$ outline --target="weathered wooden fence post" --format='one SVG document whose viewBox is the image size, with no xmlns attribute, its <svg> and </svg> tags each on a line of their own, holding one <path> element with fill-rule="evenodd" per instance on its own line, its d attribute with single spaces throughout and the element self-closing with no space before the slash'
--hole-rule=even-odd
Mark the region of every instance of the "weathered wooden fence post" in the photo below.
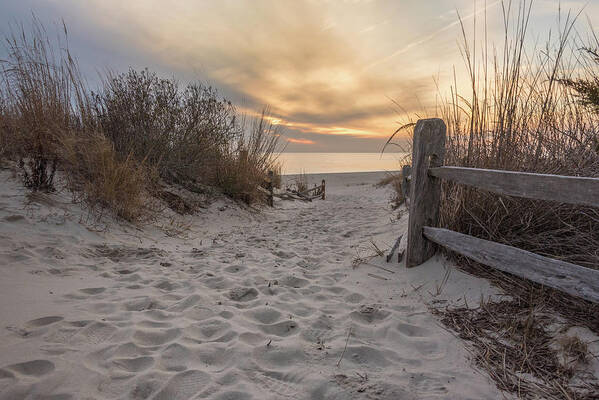
<svg viewBox="0 0 599 400">
<path fill-rule="evenodd" d="M 421 119 L 417 123 L 414 131 L 410 193 L 408 236 L 406 254 L 406 267 L 413 267 L 421 264 L 434 255 L 437 246 L 423 237 L 423 226 L 434 226 L 438 224 L 441 187 L 441 180 L 428 175 L 427 169 L 442 166 L 445 153 L 445 146 L 446 126 L 442 119 Z"/>
<path fill-rule="evenodd" d="M 326 191 L 325 180 L 323 179 L 321 183 L 322 200 L 325 200 L 326 194 L 325 196 Z"/>
<path fill-rule="evenodd" d="M 268 183 L 268 189 L 269 193 L 268 198 L 268 204 L 270 207 L 274 207 L 274 171 L 270 170 L 268 173 L 269 182 Z"/>
</svg>

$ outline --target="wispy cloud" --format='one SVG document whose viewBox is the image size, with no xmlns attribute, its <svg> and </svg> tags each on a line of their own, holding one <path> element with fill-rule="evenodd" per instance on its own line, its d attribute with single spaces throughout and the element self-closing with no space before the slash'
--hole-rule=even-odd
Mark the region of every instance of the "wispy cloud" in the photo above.
<svg viewBox="0 0 599 400">
<path fill-rule="evenodd" d="M 390 99 L 396 100 L 409 112 L 414 113 L 433 106 L 437 89 L 431 76 L 462 63 L 456 43 L 459 22 L 457 12 L 466 20 L 487 11 L 490 18 L 501 22 L 500 0 L 476 0 L 476 10 L 472 11 L 472 0 L 427 0 L 423 1 L 391 0 L 362 1 L 296 0 L 233 0 L 211 1 L 181 0 L 166 3 L 162 0 L 3 0 L 0 27 L 15 19 L 26 20 L 32 11 L 53 23 L 63 18 L 71 30 L 72 53 L 81 56 L 80 61 L 91 73 L 109 67 L 121 72 L 130 65 L 136 68 L 149 67 L 166 76 L 175 76 L 182 81 L 199 79 L 215 86 L 242 109 L 258 109 L 265 105 L 270 106 L 274 123 L 286 127 L 292 144 L 300 148 L 339 149 L 358 151 L 377 151 L 384 140 L 397 126 L 397 112 Z M 545 30 L 547 15 L 556 15 L 557 8 L 555 0 L 538 0 L 540 17 L 537 31 Z M 597 5 L 589 4 L 586 10 L 590 16 L 597 15 Z M 562 4 L 577 6 L 582 0 L 564 0 Z"/>
<path fill-rule="evenodd" d="M 307 139 L 301 139 L 291 138 L 287 138 L 287 141 L 292 143 L 308 145 L 312 145 L 316 143 L 315 141 Z"/>
<path fill-rule="evenodd" d="M 366 71 L 372 68 L 389 61 L 400 55 L 404 54 L 417 47 L 422 45 L 435 38 L 442 33 L 447 31 L 460 24 L 460 20 L 456 18 L 457 19 L 437 30 L 399 48 L 395 51 L 387 56 L 379 59 L 367 65 L 364 69 Z M 485 4 L 482 8 L 460 18 L 463 21 L 468 20 L 482 13 L 499 4 L 503 0 L 497 0 L 489 4 Z M 442 14 L 443 17 L 446 14 Z"/>
</svg>

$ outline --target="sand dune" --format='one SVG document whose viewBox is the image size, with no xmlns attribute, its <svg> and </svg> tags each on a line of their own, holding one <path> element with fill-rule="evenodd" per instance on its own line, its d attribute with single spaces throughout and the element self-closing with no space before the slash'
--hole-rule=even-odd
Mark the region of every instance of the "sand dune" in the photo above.
<svg viewBox="0 0 599 400">
<path fill-rule="evenodd" d="M 495 399 L 503 397 L 490 381 L 472 368 L 462 343 L 439 325 L 428 309 L 428 301 L 455 301 L 492 293 L 486 282 L 452 270 L 448 283 L 440 288 L 446 266 L 437 258 L 411 271 L 377 257 L 354 269 L 351 260 L 367 254 L 370 240 L 385 249 L 406 227 L 405 218 L 397 222 L 388 207 L 388 191 L 371 186 L 382 175 L 375 173 L 327 175 L 327 200 L 310 203 L 277 202 L 276 208 L 257 213 L 223 200 L 191 219 L 184 237 L 170 237 L 155 226 L 139 228 L 113 221 L 108 231 L 94 231 L 81 222 L 86 213 L 70 203 L 66 193 L 27 199 L 19 184 L 2 171 L 0 201 L 0 363 L 0 399 L 154 399 Z"/>
</svg>

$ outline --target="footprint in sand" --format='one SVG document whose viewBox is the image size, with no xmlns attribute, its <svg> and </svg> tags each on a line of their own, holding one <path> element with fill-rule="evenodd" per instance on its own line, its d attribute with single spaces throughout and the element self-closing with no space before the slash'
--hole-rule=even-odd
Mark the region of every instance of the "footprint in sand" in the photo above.
<svg viewBox="0 0 599 400">
<path fill-rule="evenodd" d="M 27 322 L 25 325 L 29 327 L 36 328 L 49 325 L 63 320 L 63 317 L 59 316 L 46 316 L 48 317 L 44 317 L 32 320 Z"/>
<path fill-rule="evenodd" d="M 260 307 L 247 312 L 247 315 L 251 318 L 263 324 L 271 324 L 276 322 L 281 319 L 282 315 L 281 313 L 273 308 L 267 307 Z"/>
<path fill-rule="evenodd" d="M 107 341 L 117 331 L 116 327 L 110 324 L 102 322 L 93 322 L 82 329 L 76 334 L 71 338 L 70 342 L 76 344 L 83 344 L 83 343 L 92 345 L 101 343 Z"/>
<path fill-rule="evenodd" d="M 427 337 L 431 335 L 428 329 L 418 326 L 406 323 L 400 322 L 397 326 L 397 330 L 404 335 L 410 337 Z"/>
<path fill-rule="evenodd" d="M 293 276 L 287 276 L 285 277 L 280 280 L 281 285 L 294 288 L 302 288 L 310 284 L 310 281 L 300 278 Z"/>
<path fill-rule="evenodd" d="M 235 333 L 230 329 L 231 325 L 227 322 L 217 319 L 211 319 L 213 320 L 204 321 L 198 324 L 194 324 L 184 329 L 184 333 L 193 340 L 204 341 L 226 341 L 227 338 L 231 338 L 231 333 Z"/>
<path fill-rule="evenodd" d="M 254 288 L 241 287 L 237 287 L 230 290 L 228 296 L 231 300 L 241 302 L 246 302 L 255 299 L 258 295 L 258 291 Z"/>
<path fill-rule="evenodd" d="M 375 304 L 371 305 L 364 305 L 360 306 L 359 310 L 351 312 L 350 315 L 353 320 L 359 322 L 366 324 L 370 324 L 374 322 L 378 322 L 383 320 L 387 318 L 391 313 L 387 311 L 381 310 L 381 305 Z"/>
<path fill-rule="evenodd" d="M 107 289 L 103 287 L 99 287 L 97 288 L 88 288 L 80 289 L 79 291 L 86 294 L 90 295 L 94 295 L 99 294 L 105 291 Z"/>
<path fill-rule="evenodd" d="M 165 370 L 170 371 L 184 371 L 188 368 L 188 364 L 192 354 L 189 348 L 184 346 L 177 343 L 173 343 L 168 346 L 160 355 L 160 363 Z"/>
<path fill-rule="evenodd" d="M 237 274 L 242 273 L 248 270 L 249 269 L 245 266 L 241 265 L 232 265 L 225 268 L 224 269 L 225 272 L 233 274 Z"/>
<path fill-rule="evenodd" d="M 11 372 L 21 375 L 35 377 L 40 377 L 54 371 L 55 365 L 50 360 L 36 360 L 30 361 L 9 365 L 3 368 L 5 370 L 9 370 L 0 375 L 7 375 Z"/>
<path fill-rule="evenodd" d="M 181 330 L 177 328 L 171 328 L 173 329 L 159 330 L 138 330 L 134 333 L 133 338 L 136 343 L 143 346 L 156 346 L 164 344 L 173 340 L 177 338 L 180 334 Z"/>
<path fill-rule="evenodd" d="M 178 374 L 171 378 L 163 388 L 155 395 L 150 398 L 152 400 L 186 400 L 191 398 L 202 390 L 210 381 L 210 376 L 204 372 L 196 370 L 189 370 Z"/>
<path fill-rule="evenodd" d="M 219 394 L 216 398 L 216 400 L 250 400 L 254 397 L 251 394 L 243 392 L 235 391 L 230 391 Z"/>
<path fill-rule="evenodd" d="M 289 320 L 287 321 L 283 321 L 275 324 L 258 326 L 260 330 L 267 334 L 276 336 L 281 337 L 286 337 L 295 334 L 299 332 L 298 323 L 295 321 Z"/>
<path fill-rule="evenodd" d="M 120 358 L 112 360 L 113 365 L 114 365 L 118 368 L 128 372 L 139 372 L 145 370 L 149 368 L 153 365 L 154 361 L 153 357 L 145 356 L 146 357 L 126 358 Z"/>
</svg>

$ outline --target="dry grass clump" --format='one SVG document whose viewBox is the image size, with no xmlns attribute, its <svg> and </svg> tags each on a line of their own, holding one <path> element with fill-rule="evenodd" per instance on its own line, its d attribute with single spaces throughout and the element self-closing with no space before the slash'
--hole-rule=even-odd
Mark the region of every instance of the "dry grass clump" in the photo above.
<svg viewBox="0 0 599 400">
<path fill-rule="evenodd" d="M 549 331 L 548 326 L 556 322 L 554 317 L 544 309 L 543 303 L 522 304 L 517 300 L 504 300 L 497 302 L 482 302 L 478 308 L 471 308 L 467 306 L 450 308 L 443 310 L 434 310 L 440 317 L 442 322 L 471 344 L 475 363 L 486 370 L 496 383 L 499 389 L 517 394 L 519 398 L 530 399 L 595 399 L 599 387 L 599 383 L 592 375 L 585 371 L 585 360 L 588 356 L 588 350 L 580 340 L 572 340 L 580 363 L 563 363 L 559 358 L 559 353 L 553 346 L 554 340 L 553 333 Z"/>
<path fill-rule="evenodd" d="M 114 150 L 110 141 L 101 135 L 91 135 L 85 138 L 68 136 L 61 139 L 60 144 L 59 158 L 63 169 L 68 172 L 66 176 L 69 188 L 73 192 L 75 200 L 83 201 L 95 215 L 100 215 L 104 209 L 112 210 L 116 215 L 129 221 L 135 221 L 151 217 L 152 213 L 148 199 L 147 190 L 150 183 L 150 170 L 130 157 L 121 160 Z"/>
<path fill-rule="evenodd" d="M 282 165 L 279 163 L 275 163 L 272 168 L 272 183 L 274 188 L 281 189 L 282 185 Z"/>
<path fill-rule="evenodd" d="M 164 199 L 163 191 L 157 189 L 160 179 L 167 184 L 178 184 L 193 192 L 203 192 L 207 186 L 215 186 L 231 197 L 250 202 L 261 200 L 256 188 L 267 176 L 268 170 L 276 166 L 275 150 L 278 137 L 277 127 L 267 122 L 267 114 L 262 114 L 249 128 L 230 102 L 220 98 L 214 89 L 198 84 L 191 84 L 182 89 L 174 79 L 162 79 L 146 70 L 139 72 L 131 70 L 124 74 L 107 74 L 101 91 L 94 93 L 87 88 L 76 63 L 68 51 L 66 26 L 56 43 L 50 41 L 42 25 L 34 18 L 31 35 L 24 28 L 6 38 L 7 58 L 1 62 L 0 79 L 0 157 L 18 161 L 24 185 L 34 190 L 54 191 L 56 171 L 62 171 L 75 198 L 84 202 L 96 213 L 109 208 L 119 216 L 131 221 L 151 217 L 153 207 L 149 207 L 152 196 Z"/>
<path fill-rule="evenodd" d="M 257 200 L 264 200 L 264 195 L 258 189 L 268 177 L 268 172 L 277 168 L 278 164 L 274 155 L 279 138 L 278 127 L 267 121 L 267 110 L 265 110 L 259 118 L 253 120 L 249 131 L 232 142 L 224 151 L 224 156 L 214 170 L 214 177 L 211 183 L 220 188 L 231 197 L 243 200 L 249 204 Z"/>
<path fill-rule="evenodd" d="M 375 185 L 378 187 L 381 187 L 391 185 L 393 192 L 391 199 L 391 205 L 393 210 L 397 210 L 400 206 L 406 202 L 406 198 L 404 194 L 403 181 L 403 174 L 404 173 L 400 172 L 395 174 L 389 173 Z"/>
</svg>

